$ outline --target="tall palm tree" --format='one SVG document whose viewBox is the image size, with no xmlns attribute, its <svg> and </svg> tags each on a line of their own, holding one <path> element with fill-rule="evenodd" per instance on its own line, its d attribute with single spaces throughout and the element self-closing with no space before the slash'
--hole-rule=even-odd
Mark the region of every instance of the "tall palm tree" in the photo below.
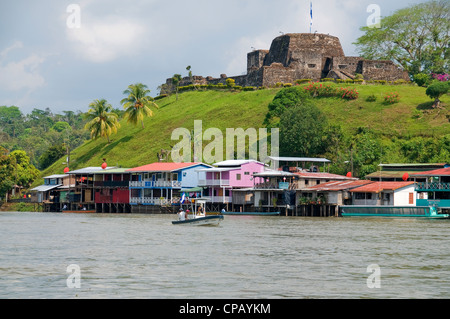
<svg viewBox="0 0 450 319">
<path fill-rule="evenodd" d="M 120 125 L 117 114 L 112 112 L 113 108 L 104 98 L 100 100 L 96 100 L 89 104 L 90 108 L 85 117 L 88 121 L 85 126 L 85 129 L 90 130 L 91 138 L 106 137 L 109 144 L 110 142 L 109 136 L 113 133 L 116 133 Z"/>
<path fill-rule="evenodd" d="M 149 106 L 153 106 L 158 108 L 158 105 L 154 102 L 152 97 L 148 95 L 151 91 L 147 89 L 147 86 L 141 83 L 129 85 L 127 89 L 122 93 L 129 96 L 121 100 L 121 105 L 122 103 L 125 110 L 126 108 L 125 114 L 128 119 L 127 121 L 132 123 L 136 125 L 140 121 L 144 129 L 144 116 L 153 116 L 153 113 Z"/>
</svg>

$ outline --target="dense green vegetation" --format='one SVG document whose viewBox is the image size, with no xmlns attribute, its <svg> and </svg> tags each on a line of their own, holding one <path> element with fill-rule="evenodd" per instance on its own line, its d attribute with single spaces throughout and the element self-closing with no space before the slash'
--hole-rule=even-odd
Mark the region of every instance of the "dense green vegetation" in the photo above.
<svg viewBox="0 0 450 319">
<path fill-rule="evenodd" d="M 45 169 L 57 159 L 61 158 L 66 152 L 66 148 L 73 149 L 82 144 L 85 140 L 89 138 L 89 133 L 84 129 L 85 121 L 81 112 L 63 111 L 62 114 L 55 114 L 48 108 L 44 110 L 34 109 L 31 113 L 24 115 L 17 106 L 0 106 L 0 146 L 11 152 L 15 150 L 24 150 L 30 159 L 30 163 L 40 169 Z"/>
<path fill-rule="evenodd" d="M 362 176 L 376 170 L 379 163 L 398 162 L 450 162 L 450 99 L 448 94 L 441 97 L 441 108 L 433 108 L 434 101 L 426 95 L 426 88 L 410 85 L 371 85 L 345 84 L 346 88 L 358 90 L 358 98 L 350 100 L 337 97 L 311 97 L 312 104 L 317 107 L 326 119 L 322 128 L 320 151 L 314 156 L 324 156 L 333 161 L 332 172 L 344 174 L 349 170 L 349 162 L 353 161 L 355 176 Z M 155 110 L 153 117 L 144 118 L 145 127 L 129 123 L 124 119 L 120 120 L 121 127 L 116 134 L 110 136 L 110 143 L 105 139 L 89 140 L 71 152 L 71 169 L 87 166 L 99 166 L 106 157 L 109 166 L 133 167 L 150 163 L 158 160 L 157 155 L 170 150 L 179 140 L 171 140 L 171 135 L 174 129 L 182 127 L 190 131 L 194 129 L 194 120 L 202 120 L 203 133 L 207 128 L 219 128 L 225 137 L 226 128 L 259 128 L 266 127 L 264 122 L 269 111 L 269 107 L 275 96 L 283 90 L 294 89 L 304 89 L 309 83 L 291 88 L 275 88 L 253 91 L 198 90 L 179 94 L 177 102 L 176 96 L 165 97 L 157 101 L 159 108 Z M 64 167 L 59 159 L 55 164 L 43 171 L 43 175 L 62 172 Z M 384 95 L 398 92 L 399 102 L 392 104 L 384 102 Z M 210 142 L 204 141 L 203 148 Z M 331 84 L 341 87 L 341 84 Z"/>
</svg>

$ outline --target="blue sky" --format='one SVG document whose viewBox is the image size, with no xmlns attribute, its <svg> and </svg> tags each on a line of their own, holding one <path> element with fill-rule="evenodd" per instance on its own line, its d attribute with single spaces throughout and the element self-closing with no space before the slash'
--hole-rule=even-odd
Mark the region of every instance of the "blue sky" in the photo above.
<svg viewBox="0 0 450 319">
<path fill-rule="evenodd" d="M 273 39 L 283 33 L 298 33 L 309 32 L 309 0 L 229 0 L 225 1 L 207 0 L 168 0 L 132 0 L 128 1 L 110 0 L 44 0 L 36 1 L 16 0 L 0 2 L 0 105 L 17 105 L 24 114 L 35 108 L 44 109 L 48 107 L 55 113 L 60 113 L 64 110 L 87 112 L 89 103 L 96 99 L 105 98 L 115 107 L 121 107 L 119 101 L 124 97 L 122 93 L 130 83 L 142 82 L 148 86 L 153 96 L 158 95 L 157 87 L 174 74 L 187 75 L 186 66 L 191 65 L 194 75 L 218 77 L 222 72 L 230 76 L 246 73 L 246 54 L 253 49 L 268 49 Z M 359 28 L 365 25 L 370 13 L 366 10 L 371 3 L 379 5 L 382 16 L 386 16 L 401 8 L 425 1 L 417 0 L 313 0 L 313 31 L 340 37 L 346 56 L 358 55 L 352 43 L 361 35 Z M 79 8 L 79 28 L 71 28 L 75 11 L 67 10 L 72 3 Z"/>
</svg>

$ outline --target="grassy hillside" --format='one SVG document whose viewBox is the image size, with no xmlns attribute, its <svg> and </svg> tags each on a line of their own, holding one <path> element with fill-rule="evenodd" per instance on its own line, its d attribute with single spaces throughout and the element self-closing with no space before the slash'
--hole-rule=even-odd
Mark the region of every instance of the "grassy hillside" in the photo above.
<svg viewBox="0 0 450 319">
<path fill-rule="evenodd" d="M 88 141 L 71 153 L 71 170 L 88 166 L 100 166 L 105 157 L 109 166 L 133 167 L 150 163 L 157 160 L 156 154 L 162 149 L 170 150 L 177 141 L 171 141 L 172 130 L 182 127 L 192 130 L 194 126 L 194 120 L 203 120 L 203 131 L 210 127 L 219 128 L 225 134 L 225 128 L 261 128 L 269 104 L 280 89 L 268 89 L 259 91 L 243 92 L 197 91 L 180 94 L 177 102 L 175 95 L 158 101 L 159 109 L 155 111 L 154 117 L 145 119 L 145 128 L 129 124 L 123 119 L 118 133 L 112 136 L 110 145 L 104 138 Z M 437 136 L 450 133 L 450 125 L 447 115 L 450 109 L 450 99 L 449 95 L 442 97 L 444 109 L 433 109 L 431 100 L 426 96 L 424 88 L 413 86 L 393 86 L 344 84 L 345 87 L 356 86 L 360 94 L 358 100 L 348 101 L 337 98 L 317 98 L 317 105 L 327 116 L 330 123 L 340 124 L 348 134 L 360 127 L 369 127 L 388 136 L 399 135 L 413 136 L 418 135 Z M 384 104 L 384 94 L 394 91 L 400 94 L 400 102 L 392 105 Z M 64 166 L 60 160 L 43 172 L 43 176 L 55 173 L 62 173 Z M 377 99 L 374 103 L 365 100 L 371 95 L 375 95 Z"/>
</svg>

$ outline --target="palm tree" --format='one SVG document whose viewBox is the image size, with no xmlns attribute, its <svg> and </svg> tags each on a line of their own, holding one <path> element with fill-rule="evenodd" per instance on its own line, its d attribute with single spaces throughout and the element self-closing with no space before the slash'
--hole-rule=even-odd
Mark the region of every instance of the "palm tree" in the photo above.
<svg viewBox="0 0 450 319">
<path fill-rule="evenodd" d="M 127 121 L 132 123 L 136 125 L 140 121 L 144 129 L 144 116 L 153 116 L 153 113 L 149 106 L 153 106 L 158 108 L 158 105 L 154 102 L 152 97 L 148 95 L 151 91 L 147 89 L 147 86 L 141 83 L 138 83 L 127 86 L 129 88 L 122 93 L 129 96 L 121 100 L 121 103 L 126 110 L 125 114 L 128 119 Z"/>
<path fill-rule="evenodd" d="M 85 126 L 85 129 L 90 130 L 91 138 L 106 137 L 109 144 L 110 142 L 109 137 L 112 133 L 116 133 L 118 128 L 120 128 L 120 124 L 118 120 L 118 114 L 111 112 L 113 108 L 104 98 L 100 100 L 96 100 L 89 104 L 90 108 L 85 117 L 88 121 Z"/>
</svg>

